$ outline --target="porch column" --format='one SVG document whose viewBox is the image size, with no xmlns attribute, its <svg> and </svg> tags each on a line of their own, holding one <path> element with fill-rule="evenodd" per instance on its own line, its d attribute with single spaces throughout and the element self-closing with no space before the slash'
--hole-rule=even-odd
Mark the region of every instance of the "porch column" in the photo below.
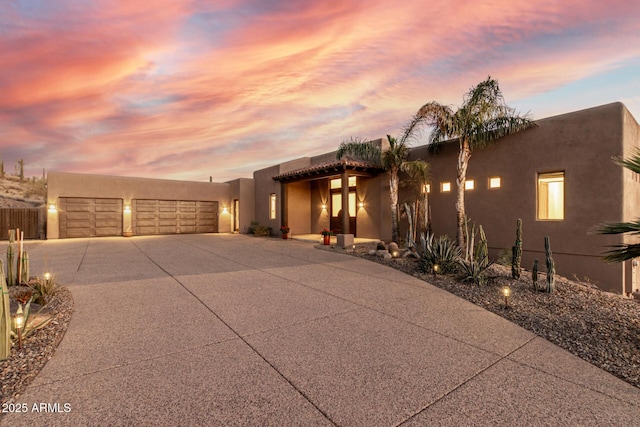
<svg viewBox="0 0 640 427">
<path fill-rule="evenodd" d="M 288 226 L 288 207 L 287 188 L 285 183 L 281 181 L 280 186 L 280 190 L 281 198 L 280 196 L 281 206 L 281 221 L 280 226 Z"/>
<path fill-rule="evenodd" d="M 348 173 L 346 169 L 344 169 L 341 176 L 342 212 L 342 216 L 341 220 L 342 224 L 342 234 L 350 234 L 349 225 L 349 190 Z"/>
</svg>

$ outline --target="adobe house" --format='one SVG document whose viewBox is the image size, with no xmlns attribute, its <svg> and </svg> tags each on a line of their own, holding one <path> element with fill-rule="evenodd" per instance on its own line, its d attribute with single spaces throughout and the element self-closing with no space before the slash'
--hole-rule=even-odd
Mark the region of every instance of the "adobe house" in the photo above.
<svg viewBox="0 0 640 427">
<path fill-rule="evenodd" d="M 615 156 L 629 157 L 640 145 L 640 127 L 621 102 L 538 120 L 537 126 L 503 139 L 486 149 L 474 150 L 469 164 L 465 205 L 468 218 L 485 228 L 492 258 L 515 243 L 516 219 L 523 219 L 523 266 L 529 270 L 537 257 L 544 272 L 544 236 L 549 235 L 558 274 L 590 281 L 603 289 L 619 293 L 629 293 L 640 288 L 637 261 L 618 264 L 604 263 L 601 258 L 606 246 L 635 241 L 631 237 L 619 235 L 603 236 L 592 232 L 594 227 L 605 221 L 622 222 L 640 218 L 640 178 L 610 160 Z M 336 160 L 335 151 L 316 156 L 300 158 L 255 171 L 252 179 L 242 178 L 224 183 L 206 183 L 59 173 L 49 173 L 47 238 L 117 235 L 130 231 L 133 235 L 210 232 L 246 232 L 252 219 L 277 231 L 281 225 L 289 225 L 292 234 L 318 234 L 325 228 L 362 237 L 390 240 L 389 174 L 374 165 L 350 160 Z M 455 141 L 443 145 L 435 155 L 424 145 L 411 148 L 410 159 L 422 158 L 431 165 L 430 200 L 433 232 L 455 236 L 455 186 L 457 145 Z M 399 204 L 418 196 L 412 190 L 401 188 Z M 389 144 L 384 137 L 375 141 L 383 150 Z M 399 236 L 405 236 L 407 226 L 403 223 Z"/>
</svg>

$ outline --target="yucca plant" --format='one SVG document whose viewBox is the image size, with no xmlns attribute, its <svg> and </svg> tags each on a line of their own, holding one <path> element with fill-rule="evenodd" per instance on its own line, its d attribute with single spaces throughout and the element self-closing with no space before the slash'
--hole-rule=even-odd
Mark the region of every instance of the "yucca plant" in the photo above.
<svg viewBox="0 0 640 427">
<path fill-rule="evenodd" d="M 447 236 L 440 236 L 436 239 L 433 234 L 427 234 L 421 233 L 420 242 L 417 243 L 411 240 L 409 245 L 413 253 L 419 260 L 419 270 L 425 273 L 429 273 L 433 271 L 433 266 L 438 265 L 441 273 L 454 273 L 457 269 L 458 261 L 461 256 L 461 251 L 453 241 Z"/>
<path fill-rule="evenodd" d="M 24 316 L 24 323 L 20 330 L 22 340 L 24 340 L 35 331 L 42 328 L 48 324 L 54 318 L 50 315 L 44 316 L 42 320 L 36 320 L 35 315 L 38 315 L 42 312 L 42 308 L 34 315 L 31 311 L 31 304 L 33 300 L 33 294 L 30 290 L 19 294 L 14 297 L 19 305 L 18 309 L 16 313 L 22 313 Z M 11 328 L 11 339 L 13 344 L 15 344 L 19 337 L 17 328 L 12 323 Z"/>
<path fill-rule="evenodd" d="M 482 226 L 478 227 L 479 240 L 475 246 L 476 234 L 475 224 L 473 224 L 470 234 L 468 228 L 468 219 L 465 225 L 466 254 L 464 258 L 459 260 L 460 270 L 463 276 L 463 281 L 471 281 L 476 284 L 481 285 L 486 284 L 486 277 L 484 272 L 493 263 L 489 260 L 487 239 Z"/>
<path fill-rule="evenodd" d="M 40 279 L 38 276 L 35 281 L 30 282 L 29 285 L 34 291 L 34 302 L 38 304 L 43 306 L 47 304 L 50 300 L 50 298 L 57 294 L 61 289 L 55 281 L 53 275 L 48 279 Z"/>
</svg>

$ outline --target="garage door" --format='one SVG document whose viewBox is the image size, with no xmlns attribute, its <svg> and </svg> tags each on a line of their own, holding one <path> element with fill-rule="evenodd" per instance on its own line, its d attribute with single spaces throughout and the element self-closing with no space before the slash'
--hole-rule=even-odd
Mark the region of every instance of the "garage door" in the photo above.
<svg viewBox="0 0 640 427">
<path fill-rule="evenodd" d="M 59 238 L 82 237 L 111 236 L 122 236 L 122 211 L 123 203 L 122 199 L 82 198 L 60 198 L 59 203 Z"/>
<path fill-rule="evenodd" d="M 135 235 L 168 234 L 193 233 L 208 233 L 217 231 L 217 222 L 218 202 L 210 201 L 187 201 L 165 200 L 153 200 L 135 199 L 133 203 L 133 230 Z"/>
</svg>

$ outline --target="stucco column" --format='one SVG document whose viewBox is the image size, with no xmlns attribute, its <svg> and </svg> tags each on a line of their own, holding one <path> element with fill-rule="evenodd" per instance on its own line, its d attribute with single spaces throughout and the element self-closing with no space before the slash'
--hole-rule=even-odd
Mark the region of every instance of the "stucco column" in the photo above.
<svg viewBox="0 0 640 427">
<path fill-rule="evenodd" d="M 342 234 L 350 234 L 349 225 L 349 202 L 348 198 L 349 194 L 349 190 L 348 173 L 346 169 L 344 169 L 341 177 L 342 211 L 342 216 L 341 220 L 342 224 Z"/>
<path fill-rule="evenodd" d="M 280 226 L 289 226 L 288 221 L 288 205 L 287 188 L 285 183 L 281 182 L 280 187 L 281 198 L 280 196 L 281 204 L 281 221 Z"/>
</svg>

